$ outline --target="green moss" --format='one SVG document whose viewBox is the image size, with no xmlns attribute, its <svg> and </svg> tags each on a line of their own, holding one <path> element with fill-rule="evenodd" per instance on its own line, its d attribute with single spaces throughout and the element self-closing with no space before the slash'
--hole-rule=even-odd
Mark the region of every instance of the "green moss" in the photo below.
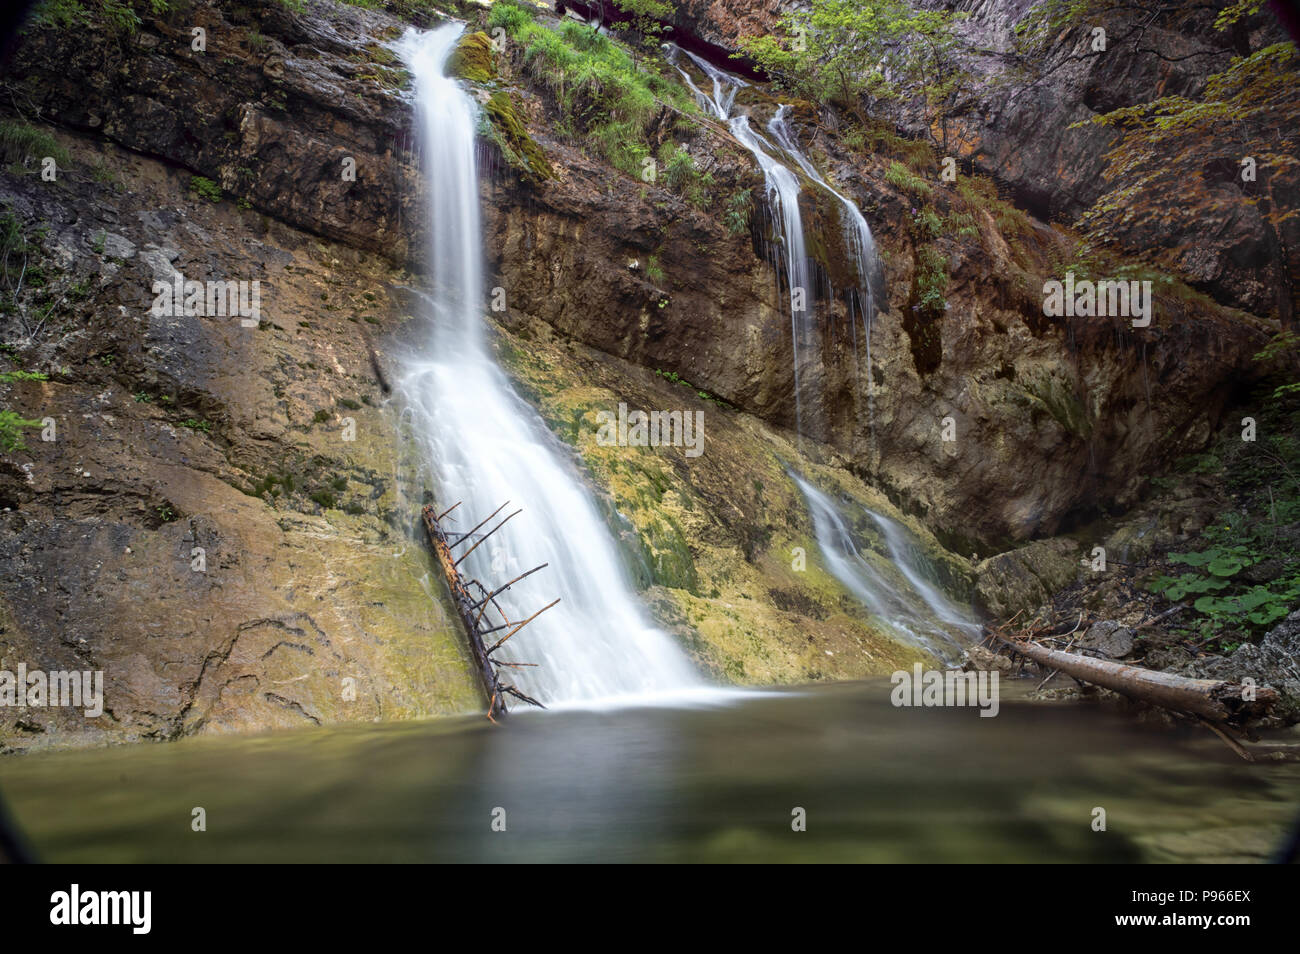
<svg viewBox="0 0 1300 954">
<path fill-rule="evenodd" d="M 1092 431 L 1092 422 L 1086 408 L 1071 384 L 1054 376 L 1046 374 L 1028 374 L 1023 377 L 1022 391 L 1033 403 L 1044 408 L 1068 433 L 1086 439 Z"/>
<path fill-rule="evenodd" d="M 699 595 L 699 580 L 694 560 L 684 533 L 678 521 L 668 515 L 650 513 L 647 520 L 638 527 L 638 532 L 651 572 L 652 580 L 656 584 L 688 591 Z"/>
<path fill-rule="evenodd" d="M 545 154 L 531 137 L 520 120 L 510 94 L 504 91 L 498 91 L 489 98 L 485 108 L 496 134 L 495 139 L 508 162 L 535 180 L 554 178 L 555 174 Z"/>
<path fill-rule="evenodd" d="M 487 34 L 481 31 L 464 35 L 449 59 L 447 69 L 449 74 L 473 83 L 489 83 L 496 77 L 495 61 L 491 41 Z"/>
</svg>

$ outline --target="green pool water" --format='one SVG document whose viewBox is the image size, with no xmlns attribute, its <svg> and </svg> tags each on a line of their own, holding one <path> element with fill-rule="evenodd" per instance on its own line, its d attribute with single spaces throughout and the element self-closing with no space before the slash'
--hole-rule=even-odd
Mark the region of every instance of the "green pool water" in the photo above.
<svg viewBox="0 0 1300 954">
<path fill-rule="evenodd" d="M 1161 729 L 1086 703 L 1050 704 L 1019 701 L 1006 689 L 998 717 L 981 719 L 974 709 L 894 708 L 884 680 L 751 695 L 712 707 L 524 713 L 497 727 L 479 717 L 316 729 L 257 736 L 195 738 L 175 743 L 0 758 L 0 791 L 40 859 L 63 862 L 401 861 L 1259 861 L 1276 849 L 1300 811 L 1300 764 L 1245 764 L 1206 731 Z M 191 830 L 196 806 L 206 813 L 206 831 Z M 804 809 L 806 831 L 791 830 L 795 809 Z M 1106 812 L 1106 831 L 1092 830 L 1096 808 Z M 1300 736 L 1289 732 L 1276 740 L 1300 747 Z"/>
</svg>

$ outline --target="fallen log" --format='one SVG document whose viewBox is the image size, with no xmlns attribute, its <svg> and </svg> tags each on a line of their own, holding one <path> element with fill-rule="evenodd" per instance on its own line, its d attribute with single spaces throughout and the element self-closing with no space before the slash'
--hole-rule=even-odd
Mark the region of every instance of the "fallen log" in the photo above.
<svg viewBox="0 0 1300 954">
<path fill-rule="evenodd" d="M 1027 639 L 1005 636 L 995 632 L 995 638 L 1015 651 L 1047 668 L 1058 670 L 1076 679 L 1109 689 L 1131 698 L 1174 711 L 1201 717 L 1211 722 L 1240 729 L 1263 717 L 1278 700 L 1278 693 L 1270 687 L 1249 687 L 1226 681 L 1185 677 L 1106 659 L 1101 659 L 1049 648 Z"/>
<path fill-rule="evenodd" d="M 505 503 L 470 531 L 449 540 L 439 521 L 458 507 L 459 502 L 441 514 L 431 505 L 423 507 L 422 517 L 431 546 L 447 581 L 449 591 L 464 629 L 488 705 L 488 718 L 493 721 L 506 714 L 505 696 L 510 695 L 534 706 L 545 708 L 541 703 L 520 691 L 515 685 L 501 683 L 497 667 L 503 665 L 513 669 L 535 666 L 531 663 L 499 662 L 492 658 L 492 653 L 534 618 L 557 603 L 558 599 L 525 620 L 510 620 L 494 598 L 526 577 L 543 568 L 544 564 L 516 577 L 498 588 L 491 589 L 475 579 L 466 579 L 457 567 L 487 536 L 477 542 L 457 560 L 450 549 L 468 538 L 504 508 Z M 494 606 L 503 620 L 498 626 L 484 626 L 484 615 L 488 605 Z M 484 635 L 507 628 L 512 631 L 489 648 L 485 644 Z M 473 593 L 471 588 L 476 588 L 479 595 Z"/>
</svg>

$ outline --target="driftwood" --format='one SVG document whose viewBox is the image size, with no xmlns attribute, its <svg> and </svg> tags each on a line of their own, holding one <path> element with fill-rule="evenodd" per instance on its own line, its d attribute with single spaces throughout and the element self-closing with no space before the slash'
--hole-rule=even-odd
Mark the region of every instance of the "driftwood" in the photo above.
<svg viewBox="0 0 1300 954">
<path fill-rule="evenodd" d="M 1188 678 L 1107 659 L 1101 659 L 1049 648 L 1031 640 L 995 634 L 996 638 L 1016 652 L 1045 667 L 1159 707 L 1203 718 L 1212 723 L 1242 728 L 1266 714 L 1279 698 L 1271 687 L 1253 687 L 1248 691 L 1243 685 L 1219 680 Z"/>
<path fill-rule="evenodd" d="M 488 533 L 479 535 L 472 545 L 458 557 L 453 554 L 453 548 L 474 538 L 476 532 L 504 508 L 504 504 L 469 531 L 452 535 L 443 530 L 442 521 L 460 506 L 459 502 L 440 514 L 431 506 L 423 507 L 422 517 L 432 548 L 445 577 L 464 629 L 488 704 L 488 718 L 494 721 L 508 712 L 504 697 L 509 695 L 531 705 L 544 708 L 541 703 L 525 694 L 512 684 L 501 681 L 499 667 L 514 669 L 536 666 L 532 663 L 497 660 L 493 656 L 496 650 L 543 612 L 558 603 L 558 598 L 524 620 L 511 620 L 495 599 L 517 583 L 548 565 L 543 564 L 525 572 L 495 589 L 490 589 L 475 579 L 467 579 L 457 567 L 470 553 L 520 511 L 510 514 Z M 485 636 L 501 630 L 510 630 L 490 646 L 486 646 Z M 488 614 L 489 607 L 495 610 L 501 621 L 497 623 Z"/>
</svg>

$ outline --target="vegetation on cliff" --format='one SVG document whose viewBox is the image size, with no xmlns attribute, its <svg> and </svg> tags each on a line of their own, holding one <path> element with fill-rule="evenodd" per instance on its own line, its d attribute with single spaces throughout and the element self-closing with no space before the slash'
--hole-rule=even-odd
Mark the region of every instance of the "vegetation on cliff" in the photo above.
<svg viewBox="0 0 1300 954">
<path fill-rule="evenodd" d="M 1190 202 L 1203 216 L 1220 214 L 1244 202 L 1257 205 L 1279 245 L 1285 248 L 1284 225 L 1300 213 L 1290 202 L 1300 170 L 1300 100 L 1295 95 L 1299 61 L 1293 42 L 1271 44 L 1246 55 L 1234 57 L 1227 68 L 1208 77 L 1200 97 L 1172 95 L 1102 113 L 1086 121 L 1118 130 L 1120 135 L 1106 158 L 1108 188 L 1079 221 L 1090 240 L 1113 247 L 1118 233 L 1130 248 L 1135 234 L 1151 239 L 1145 257 L 1177 268 L 1176 250 L 1162 247 L 1160 235 L 1185 214 Z M 1277 317 L 1286 325 L 1292 324 L 1295 292 L 1288 271 L 1283 269 L 1275 300 Z M 1248 5 L 1243 4 L 1219 17 L 1215 29 L 1225 30 L 1235 24 Z"/>
<path fill-rule="evenodd" d="M 921 99 L 931 134 L 942 149 L 948 150 L 948 119 L 951 100 L 968 77 L 956 58 L 959 46 L 955 28 L 963 14 L 917 9 L 903 0 L 813 0 L 807 7 L 791 10 L 781 17 L 782 36 L 770 35 L 743 38 L 740 48 L 776 78 L 777 84 L 813 102 L 830 103 L 862 119 L 864 99 L 876 112 L 906 100 Z"/>
<path fill-rule="evenodd" d="M 520 45 L 525 69 L 551 93 L 561 114 L 557 132 L 593 146 L 611 164 L 628 175 L 641 176 L 654 152 L 652 131 L 663 121 L 665 112 L 697 113 L 694 101 L 680 84 L 665 78 L 645 56 L 637 61 L 623 46 L 586 25 L 566 20 L 556 30 L 537 23 L 531 10 L 513 0 L 497 0 L 487 18 L 488 28 L 501 27 Z"/>
</svg>

